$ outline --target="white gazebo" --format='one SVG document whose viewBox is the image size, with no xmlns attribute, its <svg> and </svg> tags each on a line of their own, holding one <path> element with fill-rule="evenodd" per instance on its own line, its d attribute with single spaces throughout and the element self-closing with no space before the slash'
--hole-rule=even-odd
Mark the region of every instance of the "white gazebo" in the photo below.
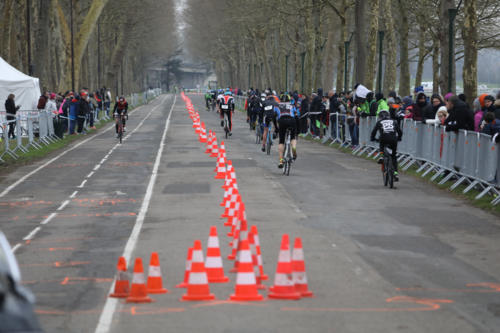
<svg viewBox="0 0 500 333">
<path fill-rule="evenodd" d="M 13 67 L 0 57 L 0 111 L 5 111 L 5 101 L 10 93 L 15 94 L 15 104 L 21 106 L 21 110 L 36 110 L 38 100 L 41 94 L 40 90 L 39 79 L 37 78 L 31 77 L 25 74 Z"/>
</svg>

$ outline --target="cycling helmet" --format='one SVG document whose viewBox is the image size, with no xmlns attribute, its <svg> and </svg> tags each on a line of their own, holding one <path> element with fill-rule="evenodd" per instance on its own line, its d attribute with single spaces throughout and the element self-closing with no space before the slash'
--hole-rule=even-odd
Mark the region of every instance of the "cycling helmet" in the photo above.
<svg viewBox="0 0 500 333">
<path fill-rule="evenodd" d="M 226 90 L 224 94 L 224 95 L 229 96 L 233 95 L 232 94 L 231 91 L 227 90 Z"/>
<path fill-rule="evenodd" d="M 390 118 L 390 116 L 389 111 L 385 110 L 381 110 L 378 115 L 380 119 L 386 119 Z"/>
</svg>

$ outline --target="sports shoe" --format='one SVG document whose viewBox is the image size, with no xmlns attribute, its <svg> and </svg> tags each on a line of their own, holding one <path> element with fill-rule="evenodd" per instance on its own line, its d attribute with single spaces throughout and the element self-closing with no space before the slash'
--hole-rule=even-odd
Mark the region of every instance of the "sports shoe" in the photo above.
<svg viewBox="0 0 500 333">
<path fill-rule="evenodd" d="M 261 151 L 264 152 L 265 152 L 266 149 L 264 145 L 261 147 Z"/>
<path fill-rule="evenodd" d="M 293 161 L 294 159 L 295 161 L 297 157 L 297 153 L 296 148 L 292 148 Z"/>
<path fill-rule="evenodd" d="M 284 161 L 285 163 L 284 159 L 280 159 L 278 166 L 279 169 L 280 167 L 280 169 L 284 167 Z"/>
<path fill-rule="evenodd" d="M 228 135 L 231 136 L 232 136 L 232 132 L 229 132 Z"/>
<path fill-rule="evenodd" d="M 222 127 L 224 126 L 224 122 L 222 119 L 220 125 Z"/>
<path fill-rule="evenodd" d="M 380 157 L 377 162 L 379 164 L 383 164 L 383 157 Z"/>
<path fill-rule="evenodd" d="M 399 181 L 398 172 L 395 171 L 394 174 L 394 181 L 398 182 Z"/>
</svg>

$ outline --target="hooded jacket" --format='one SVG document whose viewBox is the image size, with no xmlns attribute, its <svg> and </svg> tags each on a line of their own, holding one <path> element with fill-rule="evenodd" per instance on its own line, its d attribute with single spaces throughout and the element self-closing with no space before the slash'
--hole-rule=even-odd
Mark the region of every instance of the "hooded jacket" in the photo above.
<svg viewBox="0 0 500 333">
<path fill-rule="evenodd" d="M 427 118 L 428 119 L 435 119 L 435 114 L 433 111 L 432 107 L 427 101 L 427 97 L 424 92 L 420 92 L 417 96 L 415 103 L 413 105 L 413 119 L 417 121 L 421 121 L 425 122 Z M 425 102 L 419 102 L 419 100 L 422 96 L 425 98 Z"/>
<path fill-rule="evenodd" d="M 467 123 L 467 112 L 469 111 L 466 103 L 460 100 L 457 100 L 456 103 L 450 111 L 449 109 L 449 115 L 445 122 L 446 130 L 447 132 L 452 131 L 457 131 L 461 129 L 465 130 L 469 129 Z"/>
</svg>

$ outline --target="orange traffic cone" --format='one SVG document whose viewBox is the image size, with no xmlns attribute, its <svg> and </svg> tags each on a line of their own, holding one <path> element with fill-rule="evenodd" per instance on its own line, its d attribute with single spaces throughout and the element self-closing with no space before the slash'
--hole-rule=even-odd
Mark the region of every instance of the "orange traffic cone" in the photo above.
<svg viewBox="0 0 500 333">
<path fill-rule="evenodd" d="M 300 293 L 302 297 L 312 297 L 313 293 L 308 290 L 307 276 L 306 276 L 304 255 L 303 250 L 301 238 L 295 238 L 294 247 L 292 254 L 292 279 L 296 290 Z"/>
<path fill-rule="evenodd" d="M 212 151 L 210 156 L 213 157 L 217 157 L 219 149 L 217 143 L 217 138 L 215 132 L 213 132 L 213 138 L 212 147 Z"/>
<path fill-rule="evenodd" d="M 235 231 L 237 234 L 233 240 L 232 244 L 233 248 L 233 253 L 238 255 L 235 259 L 234 266 L 229 272 L 237 272 L 238 270 L 239 262 L 240 258 L 239 257 L 239 252 L 241 249 L 242 241 L 246 239 L 248 240 L 248 232 L 246 216 L 244 204 L 241 202 L 241 208 L 238 212 L 237 218 L 237 222 L 239 225 Z"/>
<path fill-rule="evenodd" d="M 262 284 L 262 280 L 259 276 L 259 268 L 257 256 L 257 252 L 255 244 L 255 237 L 251 230 L 248 234 L 248 238 L 252 257 L 252 262 L 254 266 L 254 271 L 256 271 L 255 275 L 256 277 L 257 288 L 260 289 L 265 289 L 266 287 Z"/>
<path fill-rule="evenodd" d="M 268 275 L 265 274 L 263 270 L 263 262 L 261 252 L 260 242 L 257 227 L 254 225 L 251 226 L 251 231 L 253 238 L 256 250 L 257 261 L 258 265 L 258 274 L 257 276 L 258 280 L 268 280 Z"/>
<path fill-rule="evenodd" d="M 152 302 L 152 299 L 147 296 L 147 288 L 145 282 L 143 269 L 142 258 L 136 258 L 134 266 L 134 270 L 131 288 L 130 293 L 126 300 L 127 303 L 147 303 Z"/>
<path fill-rule="evenodd" d="M 209 130 L 209 134 L 208 136 L 206 148 L 205 153 L 207 154 L 211 153 L 212 149 L 212 143 L 213 137 L 212 132 L 213 131 Z"/>
<path fill-rule="evenodd" d="M 225 177 L 226 169 L 225 165 L 225 161 L 222 155 L 222 153 L 219 153 L 218 161 L 217 166 L 217 173 L 214 178 L 217 179 L 224 179 Z"/>
<path fill-rule="evenodd" d="M 124 298 L 128 296 L 129 292 L 129 283 L 126 264 L 126 261 L 124 257 L 120 257 L 118 261 L 117 268 L 117 273 L 115 281 L 115 287 L 113 293 L 108 296 L 112 297 L 119 298 Z"/>
<path fill-rule="evenodd" d="M 224 162 L 226 161 L 225 154 L 224 141 L 221 141 L 221 144 L 219 148 L 216 164 L 215 170 L 213 171 L 217 173 L 218 169 L 218 165 L 220 157 L 221 158 L 223 158 Z"/>
<path fill-rule="evenodd" d="M 292 267 L 290 255 L 289 242 L 289 238 L 287 234 L 284 234 L 282 237 L 281 245 L 275 277 L 274 286 L 270 288 L 269 298 L 284 299 L 300 299 L 300 293 L 296 291 L 293 281 L 289 278 L 292 274 Z"/>
<path fill-rule="evenodd" d="M 207 274 L 205 268 L 202 250 L 201 241 L 196 240 L 194 244 L 192 262 L 191 271 L 189 275 L 189 279 L 187 287 L 187 293 L 182 296 L 181 300 L 211 300 L 215 299 L 214 295 L 210 293 L 208 282 Z"/>
<path fill-rule="evenodd" d="M 147 288 L 147 292 L 150 294 L 161 294 L 169 292 L 167 289 L 163 288 L 162 283 L 162 279 L 160 266 L 159 257 L 157 252 L 153 252 L 151 255 L 150 264 L 148 273 Z"/>
<path fill-rule="evenodd" d="M 263 300 L 263 296 L 258 293 L 258 292 L 249 245 L 248 239 L 242 239 L 240 250 L 238 254 L 239 260 L 238 271 L 236 281 L 235 289 L 235 293 L 230 296 L 230 300 L 245 301 L 256 301 Z"/>
<path fill-rule="evenodd" d="M 184 278 L 183 282 L 177 285 L 176 284 L 176 288 L 186 288 L 189 280 L 189 274 L 191 270 L 192 259 L 192 255 L 193 249 L 191 246 L 188 250 L 186 262 Z"/>
<path fill-rule="evenodd" d="M 203 121 L 201 124 L 200 137 L 199 141 L 202 143 L 206 143 L 207 142 L 207 138 L 205 125 Z"/>
<path fill-rule="evenodd" d="M 209 283 L 224 283 L 229 281 L 229 278 L 224 275 L 224 272 L 222 260 L 220 252 L 219 240 L 217 234 L 217 230 L 216 226 L 211 226 L 210 231 L 207 248 L 207 253 L 205 262 L 205 266 Z"/>
</svg>

